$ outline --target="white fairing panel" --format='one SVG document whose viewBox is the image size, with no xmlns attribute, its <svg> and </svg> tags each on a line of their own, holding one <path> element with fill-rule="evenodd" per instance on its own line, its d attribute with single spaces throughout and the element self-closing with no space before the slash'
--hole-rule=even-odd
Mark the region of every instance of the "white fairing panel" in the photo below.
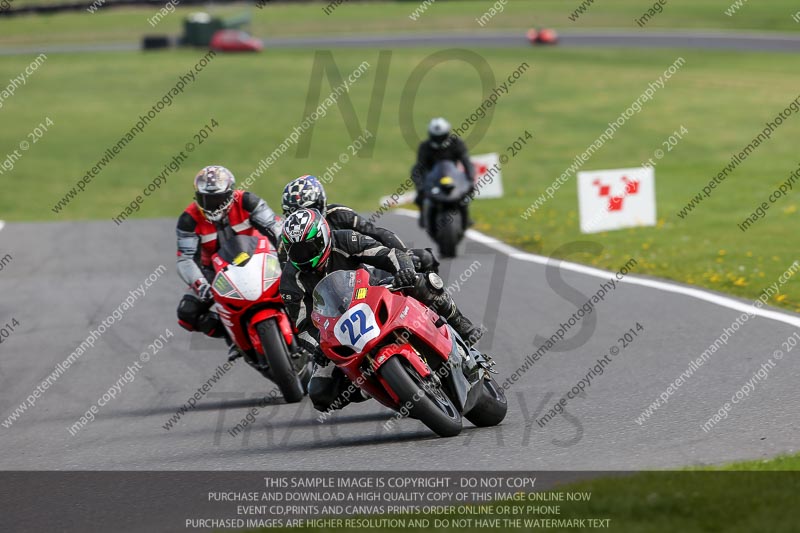
<svg viewBox="0 0 800 533">
<path fill-rule="evenodd" d="M 264 272 L 264 262 L 268 255 L 263 253 L 254 255 L 244 266 L 230 265 L 226 271 L 227 277 L 245 300 L 254 301 L 258 300 L 263 294 L 264 282 L 263 276 Z"/>
</svg>

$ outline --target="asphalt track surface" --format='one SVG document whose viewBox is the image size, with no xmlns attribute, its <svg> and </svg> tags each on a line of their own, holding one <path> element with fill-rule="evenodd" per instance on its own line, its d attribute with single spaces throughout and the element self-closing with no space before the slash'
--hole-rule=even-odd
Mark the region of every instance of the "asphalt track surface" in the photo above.
<svg viewBox="0 0 800 533">
<path fill-rule="evenodd" d="M 695 31 L 651 32 L 620 30 L 603 30 L 599 31 L 560 32 L 559 46 L 574 47 L 696 48 L 773 51 L 800 51 L 800 36 L 791 34 Z M 442 33 L 430 34 L 337 36 L 313 38 L 264 39 L 265 48 L 328 47 L 374 47 L 461 46 L 499 47 L 532 46 L 523 33 L 506 31 L 454 34 Z"/>
<path fill-rule="evenodd" d="M 706 30 L 678 31 L 637 31 L 608 29 L 610 30 L 560 32 L 559 47 L 615 47 L 638 48 L 688 48 L 751 51 L 794 52 L 800 51 L 800 35 L 770 32 L 727 32 Z M 318 37 L 278 38 L 262 39 L 266 50 L 280 48 L 343 48 L 364 47 L 368 48 L 439 47 L 531 47 L 523 32 L 515 31 L 504 32 L 409 34 L 387 35 L 335 35 Z M 0 55 L 24 55 L 38 53 L 71 53 L 136 51 L 140 49 L 140 43 L 95 43 L 91 44 L 64 44 L 33 46 L 7 47 L 0 48 Z"/>
<path fill-rule="evenodd" d="M 160 264 L 168 269 L 134 305 L 10 427 L 0 427 L 0 469 L 110 470 L 406 470 L 410 469 L 543 470 L 627 470 L 674 467 L 766 457 L 795 450 L 798 441 L 796 379 L 800 346 L 780 360 L 770 374 L 709 433 L 700 428 L 797 330 L 799 316 L 778 312 L 775 319 L 753 317 L 641 427 L 633 420 L 742 313 L 738 310 L 685 295 L 623 281 L 595 307 L 596 325 L 547 353 L 508 390 L 509 413 L 501 427 L 477 430 L 466 421 L 464 431 L 455 438 L 439 439 L 417 421 L 404 419 L 388 432 L 383 426 L 394 414 L 373 401 L 349 406 L 321 424 L 307 399 L 291 406 L 279 402 L 260 407 L 260 399 L 274 387 L 239 361 L 170 431 L 162 426 L 225 360 L 223 343 L 181 330 L 175 322 L 175 306 L 183 290 L 174 268 L 174 220 L 127 221 L 119 228 L 110 221 L 70 223 L 8 223 L 0 233 L 0 249 L 14 257 L 0 272 L 0 324 L 17 318 L 18 329 L 0 345 L 0 416 L 3 422 L 51 371 Z M 547 281 L 545 265 L 512 256 L 470 238 L 462 247 L 463 256 L 442 265 L 446 283 L 464 280 L 454 296 L 468 315 L 492 328 L 480 345 L 496 358 L 501 381 L 511 375 L 534 349 L 534 335 L 550 336 L 577 310 L 575 302 L 597 293 L 604 279 L 562 268 L 563 283 Z M 534 421 L 581 379 L 637 321 L 645 330 L 617 355 L 580 398 L 569 400 L 565 412 L 542 428 Z M 121 376 L 167 327 L 176 333 L 164 350 L 154 355 L 112 401 L 100 409 L 96 419 L 71 437 L 69 429 Z M 431 245 L 410 217 L 389 213 L 380 222 L 417 246 Z M 259 411 L 249 430 L 234 437 L 226 433 L 255 406 Z M 583 321 L 568 332 L 565 339 L 574 336 Z"/>
</svg>

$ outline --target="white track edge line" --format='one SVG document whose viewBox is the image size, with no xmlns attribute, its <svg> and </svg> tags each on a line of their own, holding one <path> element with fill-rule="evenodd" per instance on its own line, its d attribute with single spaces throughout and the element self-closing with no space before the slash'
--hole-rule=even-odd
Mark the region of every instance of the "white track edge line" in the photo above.
<svg viewBox="0 0 800 533">
<path fill-rule="evenodd" d="M 757 308 L 752 304 L 743 302 L 713 293 L 705 290 L 653 279 L 638 277 L 634 275 L 626 275 L 621 282 L 633 285 L 638 285 L 676 294 L 680 294 L 734 310 L 749 313 L 760 317 L 777 321 L 800 328 L 800 317 L 769 309 Z M 551 262 L 551 258 L 519 250 L 495 238 L 471 229 L 466 232 L 467 237 L 488 247 L 503 253 L 514 259 L 545 265 Z M 559 259 L 560 268 L 598 278 L 605 279 L 615 275 L 615 273 Z M 417 218 L 418 212 L 405 209 L 395 209 L 395 213 L 409 217 Z"/>
</svg>

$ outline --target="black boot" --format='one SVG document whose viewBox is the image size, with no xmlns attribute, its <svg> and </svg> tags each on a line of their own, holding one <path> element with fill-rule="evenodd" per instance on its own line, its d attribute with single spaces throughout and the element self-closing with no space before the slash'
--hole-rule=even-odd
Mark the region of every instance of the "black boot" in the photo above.
<svg viewBox="0 0 800 533">
<path fill-rule="evenodd" d="M 437 274 L 425 274 L 417 277 L 417 282 L 411 294 L 420 301 L 431 308 L 448 322 L 469 347 L 474 345 L 484 333 L 482 329 L 474 326 L 471 321 L 464 316 L 458 308 L 449 293 L 443 289 L 443 282 Z"/>
<path fill-rule="evenodd" d="M 481 328 L 476 326 L 467 318 L 461 313 L 459 309 L 454 306 L 454 310 L 451 315 L 447 320 L 448 322 L 464 341 L 469 346 L 473 346 L 482 336 L 485 331 Z"/>
<path fill-rule="evenodd" d="M 463 315 L 447 292 L 445 292 L 435 299 L 437 305 L 433 306 L 435 311 L 445 318 L 452 327 L 455 330 L 468 346 L 473 346 L 480 338 L 484 332 L 482 328 L 478 328 L 467 318 Z"/>
<path fill-rule="evenodd" d="M 328 412 L 341 409 L 350 404 L 366 401 L 369 397 L 347 378 L 341 370 L 332 363 L 323 366 L 315 364 L 314 372 L 308 385 L 308 394 L 314 408 L 321 412 Z"/>
<path fill-rule="evenodd" d="M 475 224 L 469 213 L 468 206 L 463 206 L 462 210 L 463 230 L 465 231 L 471 227 Z"/>
</svg>

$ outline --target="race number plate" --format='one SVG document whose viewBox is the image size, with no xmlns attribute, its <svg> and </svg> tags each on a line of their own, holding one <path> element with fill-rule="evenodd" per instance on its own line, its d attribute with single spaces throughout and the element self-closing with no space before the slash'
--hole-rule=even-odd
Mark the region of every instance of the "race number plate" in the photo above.
<svg viewBox="0 0 800 533">
<path fill-rule="evenodd" d="M 334 332 L 337 339 L 340 343 L 353 349 L 357 352 L 361 352 L 366 344 L 370 341 L 379 336 L 380 331 L 371 308 L 365 302 L 352 307 L 343 315 L 339 319 L 334 327 Z"/>
</svg>

